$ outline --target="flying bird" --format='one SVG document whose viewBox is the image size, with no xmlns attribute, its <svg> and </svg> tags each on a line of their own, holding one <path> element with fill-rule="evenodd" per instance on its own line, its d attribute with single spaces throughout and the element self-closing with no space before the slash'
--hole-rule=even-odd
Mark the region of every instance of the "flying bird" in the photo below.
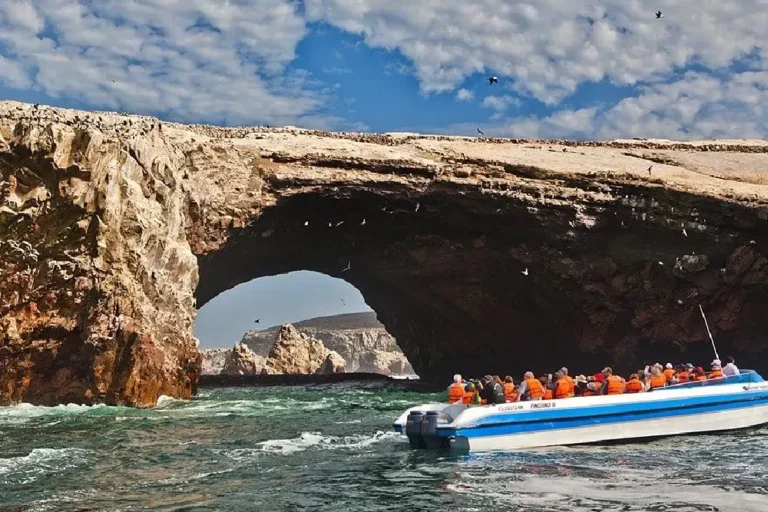
<svg viewBox="0 0 768 512">
<path fill-rule="evenodd" d="M 257 319 L 256 318 L 255 323 L 258 323 L 256 324 L 260 323 L 260 319 Z"/>
<path fill-rule="evenodd" d="M 364 218 L 361 223 L 360 225 L 362 226 L 366 225 L 366 219 Z"/>
<path fill-rule="evenodd" d="M 338 227 L 342 225 L 342 223 L 343 225 L 345 221 L 341 221 L 337 223 L 336 223 L 335 227 Z"/>
<path fill-rule="evenodd" d="M 342 273 L 347 271 L 351 269 L 351 259 L 348 263 L 347 267 L 342 270 Z"/>
<path fill-rule="evenodd" d="M 688 237 L 688 236 L 687 232 L 685 228 L 683 228 L 682 231 L 683 236 Z"/>
<path fill-rule="evenodd" d="M 655 13 L 656 15 L 656 19 L 660 19 L 663 18 L 663 14 L 660 10 Z"/>
<path fill-rule="evenodd" d="M 345 306 L 346 305 L 344 300 L 342 299 L 340 299 L 340 300 L 342 304 L 343 305 Z"/>
<path fill-rule="evenodd" d="M 305 221 L 304 226 L 308 226 L 309 225 L 309 221 Z"/>
<path fill-rule="evenodd" d="M 493 85 L 494 83 L 498 83 L 498 79 L 496 76 L 492 76 L 488 78 L 489 84 L 489 85 Z"/>
<path fill-rule="evenodd" d="M 484 132 L 478 128 L 475 129 L 477 129 L 477 133 L 482 136 L 485 136 Z"/>
<path fill-rule="evenodd" d="M 525 276 L 528 276 L 529 275 L 529 271 L 527 267 L 524 271 L 521 271 L 521 274 Z"/>
</svg>

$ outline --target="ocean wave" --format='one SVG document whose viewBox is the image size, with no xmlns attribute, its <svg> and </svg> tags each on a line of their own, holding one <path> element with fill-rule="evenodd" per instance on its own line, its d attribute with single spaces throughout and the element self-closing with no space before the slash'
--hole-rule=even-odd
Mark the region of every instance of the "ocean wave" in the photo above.
<svg viewBox="0 0 768 512">
<path fill-rule="evenodd" d="M 60 472 L 76 467 L 85 463 L 87 450 L 72 448 L 53 449 L 49 448 L 35 448 L 28 455 L 8 458 L 0 458 L 0 482 L 7 482 L 12 481 L 19 484 L 25 484 L 33 482 L 43 475 Z"/>
<path fill-rule="evenodd" d="M 394 440 L 399 438 L 398 434 L 391 432 L 378 431 L 370 435 L 332 436 L 323 435 L 318 432 L 302 432 L 299 437 L 287 439 L 272 439 L 258 443 L 255 448 L 234 450 L 226 454 L 231 458 L 239 460 L 263 454 L 278 454 L 287 455 L 308 450 L 332 450 L 343 449 L 352 450 L 364 448 L 379 443 Z"/>
</svg>

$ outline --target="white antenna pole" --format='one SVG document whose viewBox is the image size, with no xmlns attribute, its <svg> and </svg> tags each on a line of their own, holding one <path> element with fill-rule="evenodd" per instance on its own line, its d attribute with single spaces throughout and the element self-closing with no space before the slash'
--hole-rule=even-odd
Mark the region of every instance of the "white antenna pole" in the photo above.
<svg viewBox="0 0 768 512">
<path fill-rule="evenodd" d="M 715 355 L 715 358 L 719 360 L 720 359 L 716 348 L 715 343 L 708 325 L 708 323 L 702 307 L 700 303 L 699 308 L 703 319 L 710 339 L 712 344 Z"/>
</svg>

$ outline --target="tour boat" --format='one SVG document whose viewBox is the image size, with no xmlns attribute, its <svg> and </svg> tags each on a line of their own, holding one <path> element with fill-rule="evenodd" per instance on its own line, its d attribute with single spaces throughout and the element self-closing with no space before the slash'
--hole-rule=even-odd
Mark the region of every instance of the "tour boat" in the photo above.
<svg viewBox="0 0 768 512">
<path fill-rule="evenodd" d="M 471 405 L 439 403 L 427 404 L 408 409 L 394 423 L 395 431 L 407 435 L 412 448 L 445 449 L 464 451 L 505 451 L 551 446 L 599 443 L 609 441 L 627 441 L 668 436 L 736 430 L 768 424 L 768 384 L 756 371 L 742 370 L 741 375 L 669 386 L 643 393 L 520 402 L 492 405 Z"/>
</svg>

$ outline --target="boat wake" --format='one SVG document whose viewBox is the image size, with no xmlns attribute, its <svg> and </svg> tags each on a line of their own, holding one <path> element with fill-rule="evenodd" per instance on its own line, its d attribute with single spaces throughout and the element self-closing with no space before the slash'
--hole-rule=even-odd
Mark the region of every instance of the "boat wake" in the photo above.
<svg viewBox="0 0 768 512">
<path fill-rule="evenodd" d="M 356 450 L 384 442 L 399 442 L 400 438 L 397 433 L 378 431 L 371 435 L 331 436 L 323 435 L 318 432 L 303 432 L 299 437 L 287 439 L 271 439 L 258 443 L 256 449 L 248 449 L 234 450 L 228 455 L 232 458 L 237 459 L 265 453 L 286 455 L 309 450 L 335 450 L 339 449 Z"/>
</svg>

